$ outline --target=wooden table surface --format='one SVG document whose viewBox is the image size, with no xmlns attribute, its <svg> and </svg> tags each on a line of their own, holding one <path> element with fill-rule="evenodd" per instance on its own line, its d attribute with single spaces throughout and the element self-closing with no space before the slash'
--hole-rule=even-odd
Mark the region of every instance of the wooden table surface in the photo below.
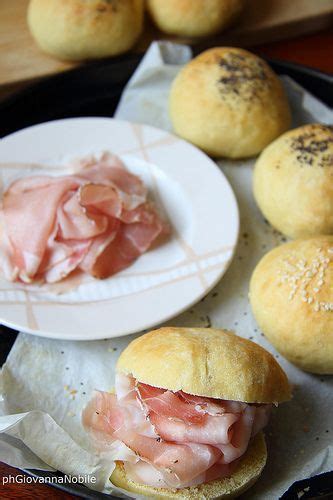
<svg viewBox="0 0 333 500">
<path fill-rule="evenodd" d="M 333 39 L 333 31 L 328 31 L 317 34 L 260 46 L 252 47 L 251 50 L 261 55 L 265 55 L 272 58 L 291 61 L 313 67 L 326 72 L 333 73 L 333 59 L 332 55 Z M 21 472 L 6 465 L 0 463 L 0 498 L 14 500 L 17 498 L 31 500 L 45 499 L 68 500 L 76 498 L 75 496 L 65 494 L 61 491 L 44 485 L 25 485 L 16 483 L 3 485 L 2 477 L 10 475 L 15 476 Z"/>
</svg>

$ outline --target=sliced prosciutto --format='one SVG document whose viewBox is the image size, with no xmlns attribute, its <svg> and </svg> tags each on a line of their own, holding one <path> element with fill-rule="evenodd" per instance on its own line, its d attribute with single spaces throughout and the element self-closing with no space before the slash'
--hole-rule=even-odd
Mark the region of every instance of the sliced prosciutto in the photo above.
<svg viewBox="0 0 333 500">
<path fill-rule="evenodd" d="M 91 434 L 97 448 L 102 450 L 119 446 L 119 456 L 118 460 L 122 460 L 127 476 L 134 481 L 156 487 L 183 488 L 229 476 L 232 472 L 238 460 L 246 451 L 250 441 L 267 423 L 272 405 L 254 405 L 241 402 L 219 400 L 186 394 L 181 391 L 174 392 L 140 383 L 130 376 L 116 375 L 115 394 L 97 391 L 83 412 L 82 420 L 84 426 Z M 128 449 L 128 459 L 122 459 L 124 446 Z"/>
<path fill-rule="evenodd" d="M 79 269 L 88 273 L 97 278 L 106 278 L 128 266 L 143 253 L 162 235 L 168 233 L 169 227 L 160 217 L 153 203 L 147 199 L 147 190 L 140 178 L 130 173 L 118 158 L 109 154 L 105 154 L 99 159 L 91 158 L 80 161 L 80 169 L 73 175 L 57 177 L 41 176 L 22 178 L 12 183 L 4 194 L 0 214 L 1 225 L 0 242 L 0 266 L 5 277 L 12 281 L 18 280 L 29 283 L 34 281 L 55 282 L 64 278 L 73 271 Z"/>
<path fill-rule="evenodd" d="M 154 426 L 159 435 L 165 440 L 186 443 L 190 442 L 217 445 L 222 443 L 226 444 L 230 442 L 230 433 L 233 425 L 238 419 L 237 414 L 228 413 L 223 415 L 218 419 L 207 414 L 200 424 L 195 424 L 182 420 L 178 420 L 167 417 L 162 417 L 152 412 L 150 416 L 150 420 Z"/>
<path fill-rule="evenodd" d="M 204 414 L 200 414 L 193 405 L 188 404 L 180 398 L 173 392 L 160 389 L 144 384 L 138 383 L 137 388 L 138 396 L 140 400 L 147 408 L 147 413 L 152 412 L 157 415 L 160 415 L 167 418 L 171 417 L 174 418 L 185 419 L 186 422 L 192 423 L 201 423 L 204 419 Z"/>
</svg>

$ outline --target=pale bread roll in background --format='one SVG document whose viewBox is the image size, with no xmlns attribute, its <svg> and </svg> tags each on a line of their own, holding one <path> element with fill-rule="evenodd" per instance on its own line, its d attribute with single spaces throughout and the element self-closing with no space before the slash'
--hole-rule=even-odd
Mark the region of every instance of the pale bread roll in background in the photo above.
<svg viewBox="0 0 333 500">
<path fill-rule="evenodd" d="M 193 37 L 199 37 L 211 35 L 220 32 L 230 24 L 237 16 L 241 11 L 244 4 L 244 0 L 147 0 L 147 4 L 148 10 L 153 20 L 160 30 L 166 33 L 180 36 Z"/>
<path fill-rule="evenodd" d="M 101 58 L 120 54 L 132 48 L 142 31 L 143 26 L 144 4 L 142 0 L 31 0 L 28 9 L 28 23 L 31 33 L 42 50 L 62 60 L 76 61 Z"/>
</svg>

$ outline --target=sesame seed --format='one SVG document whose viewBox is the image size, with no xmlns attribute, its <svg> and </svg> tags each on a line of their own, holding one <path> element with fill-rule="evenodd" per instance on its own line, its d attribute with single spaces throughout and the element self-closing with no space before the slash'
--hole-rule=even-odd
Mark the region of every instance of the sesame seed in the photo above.
<svg viewBox="0 0 333 500">
<path fill-rule="evenodd" d="M 298 297 L 298 300 L 308 304 L 313 304 L 314 311 L 333 311 L 333 304 L 326 302 L 320 302 L 315 300 L 313 293 L 318 294 L 326 282 L 325 277 L 329 263 L 333 261 L 327 257 L 327 250 L 320 247 L 317 250 L 317 255 L 308 262 L 304 259 L 298 259 L 294 253 L 290 253 L 280 261 L 284 264 L 277 272 L 278 276 L 277 283 L 285 286 L 289 288 L 288 299 L 290 301 Z M 333 254 L 333 247 L 331 247 L 329 253 Z"/>
</svg>

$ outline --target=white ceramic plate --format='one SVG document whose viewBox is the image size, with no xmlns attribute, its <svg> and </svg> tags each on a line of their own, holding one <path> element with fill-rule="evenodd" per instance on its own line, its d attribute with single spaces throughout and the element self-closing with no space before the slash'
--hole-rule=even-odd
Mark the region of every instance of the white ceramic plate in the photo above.
<svg viewBox="0 0 333 500">
<path fill-rule="evenodd" d="M 6 137 L 0 141 L 1 185 L 4 190 L 13 179 L 42 172 L 57 175 L 69 173 L 67 160 L 89 154 L 110 151 L 120 156 L 129 170 L 140 176 L 149 187 L 152 196 L 164 211 L 173 228 L 172 236 L 167 242 L 143 255 L 132 265 L 122 272 L 102 281 L 86 276 L 78 281 L 70 279 L 59 285 L 29 286 L 0 280 L 0 322 L 15 329 L 50 338 L 85 340 L 116 337 L 150 328 L 177 315 L 202 298 L 220 279 L 226 270 L 235 250 L 239 228 L 239 218 L 236 200 L 229 183 L 214 162 L 195 147 L 164 131 L 147 126 L 103 118 L 80 118 L 55 121 L 27 128 Z"/>
</svg>

